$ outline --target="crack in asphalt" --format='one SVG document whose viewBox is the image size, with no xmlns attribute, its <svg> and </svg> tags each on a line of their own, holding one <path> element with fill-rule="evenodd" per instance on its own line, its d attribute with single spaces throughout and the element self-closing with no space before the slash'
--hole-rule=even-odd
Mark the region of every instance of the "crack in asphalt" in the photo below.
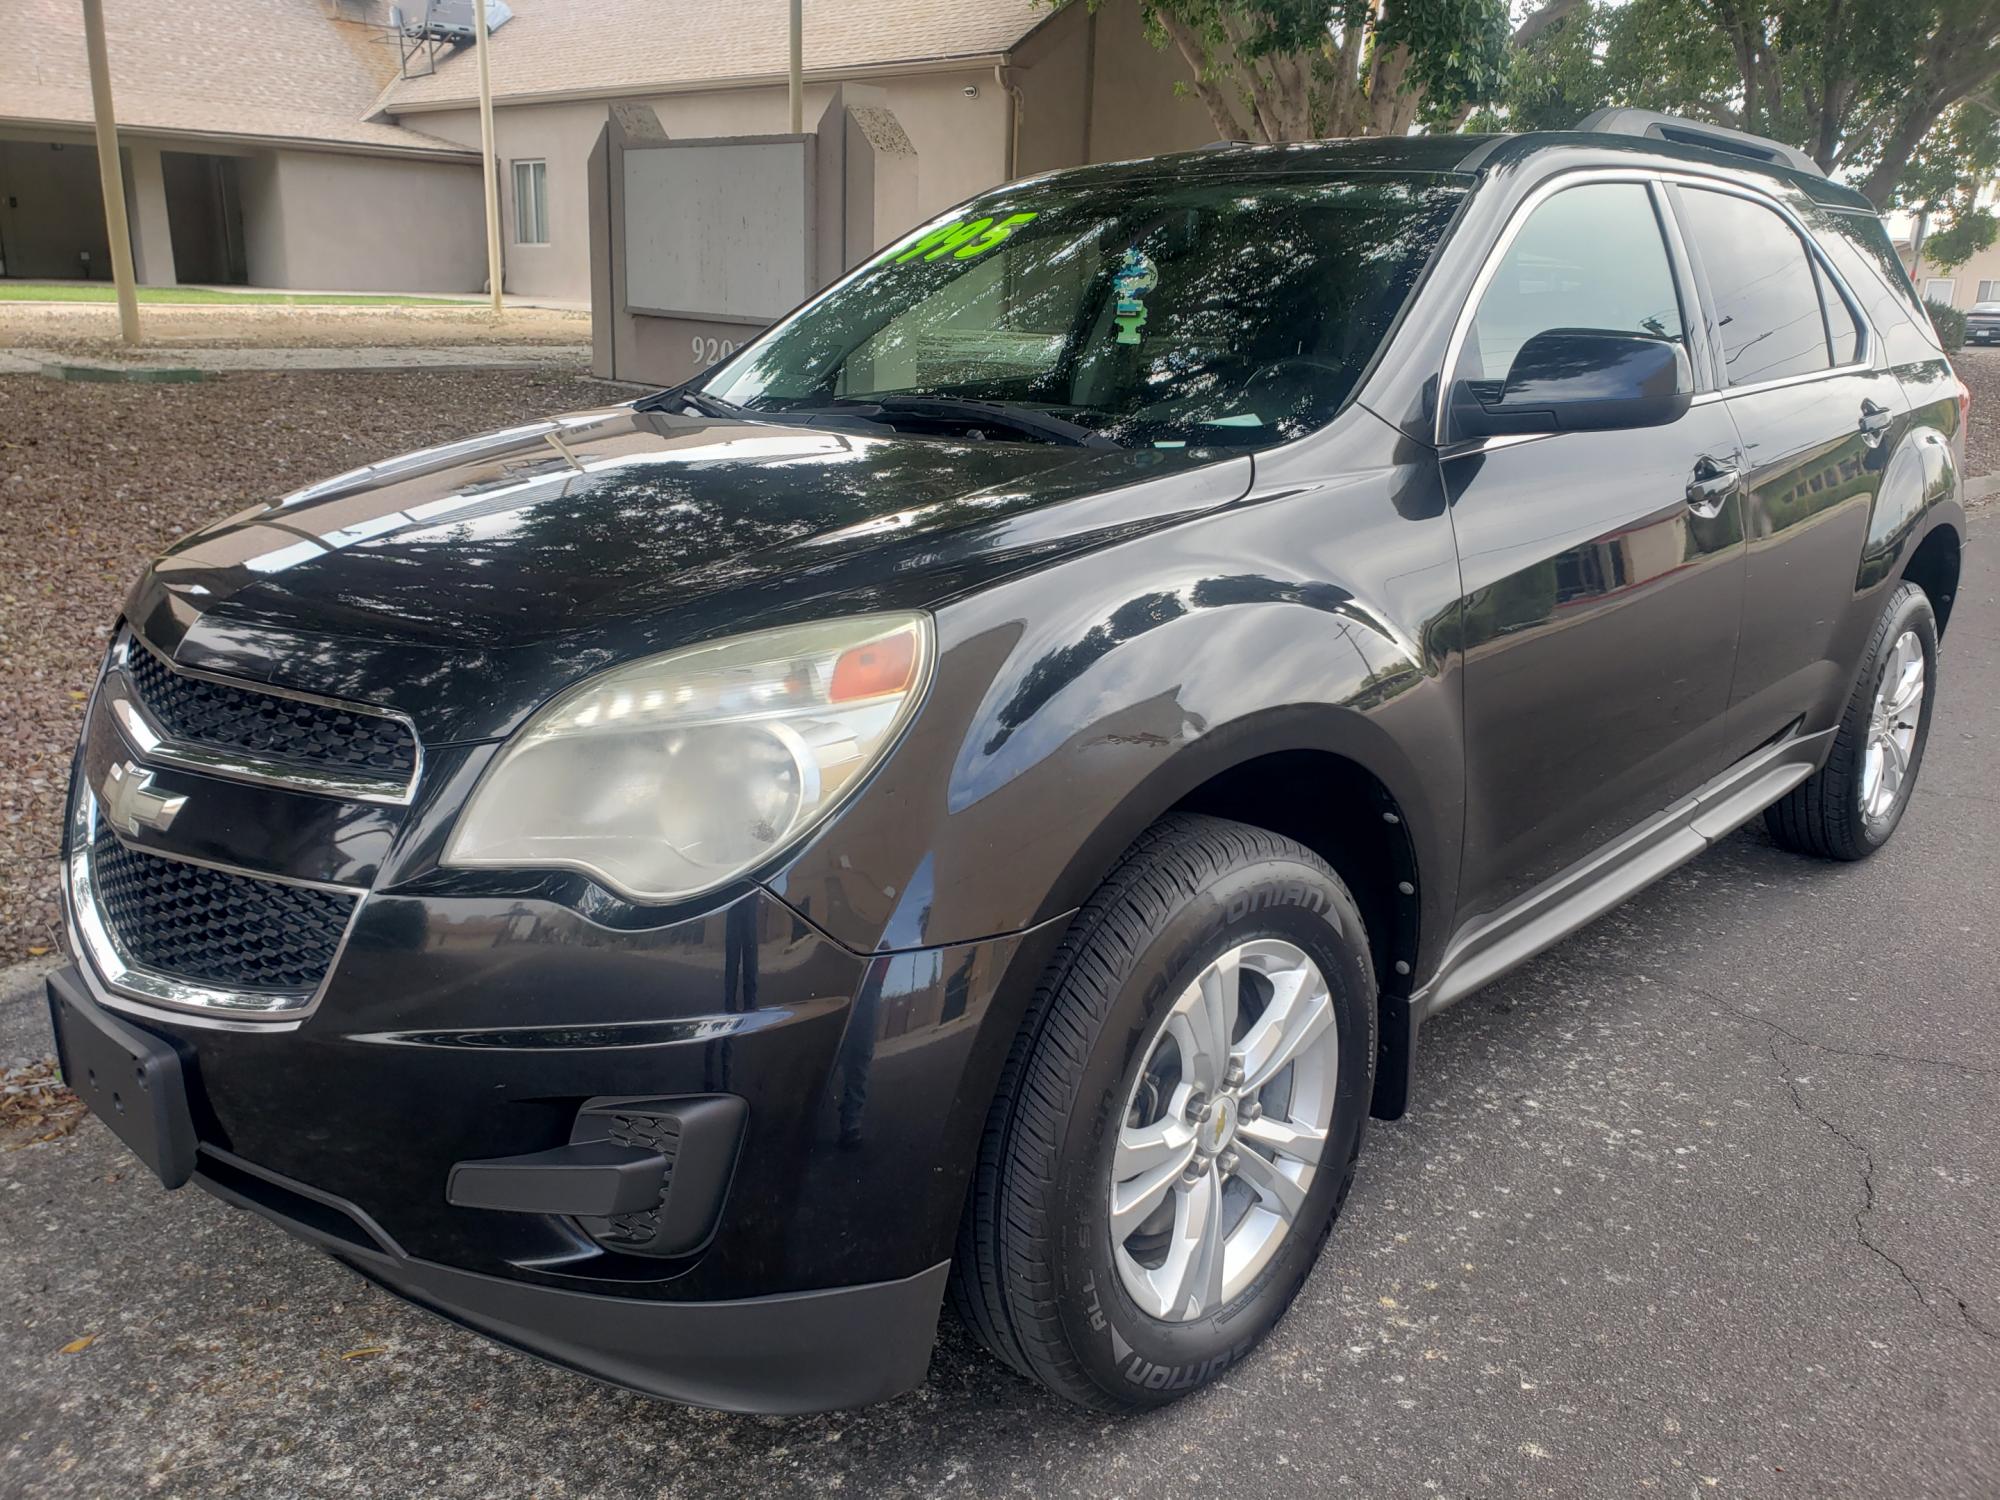
<svg viewBox="0 0 2000 1500">
<path fill-rule="evenodd" d="M 1905 1265 L 1869 1235 L 1865 1219 L 1874 1211 L 1876 1197 L 1874 1179 L 1876 1164 L 1871 1150 L 1862 1142 L 1833 1124 L 1827 1117 L 1807 1105 L 1792 1074 L 1778 1051 L 1785 1043 L 1774 1034 L 1766 1049 L 1798 1113 L 1813 1121 L 1861 1159 L 1862 1204 L 1853 1212 L 1852 1220 L 1858 1242 L 1896 1272 L 1928 1315 L 1942 1327 L 1955 1326 L 1933 1305 L 1930 1295 Z M 1960 1310 L 1964 1325 L 1982 1339 L 2000 1343 L 2000 1338 L 1972 1317 L 1964 1301 L 1947 1287 L 1942 1288 Z M 1772 1031 L 1782 1033 L 1784 1029 L 1770 1023 Z"/>
<path fill-rule="evenodd" d="M 1705 991 L 1696 990 L 1699 994 L 1744 1019 L 1767 1027 L 1798 1047 L 1822 1052 L 1832 1055 L 1942 1069 L 1978 1077 L 2000 1079 L 2000 1070 L 1988 1069 L 1953 1061 L 1885 1051 L 1843 1048 L 1802 1036 L 1779 1023 L 1753 1013 L 1739 1010 Z"/>
<path fill-rule="evenodd" d="M 1802 1037 L 1775 1021 L 1738 1008 L 1700 987 L 1686 986 L 1693 993 L 1746 1022 L 1766 1028 L 1771 1033 L 1766 1050 L 1797 1113 L 1810 1120 L 1853 1152 L 1861 1161 L 1862 1202 L 1851 1217 L 1858 1243 L 1896 1272 L 1929 1317 L 1943 1329 L 1962 1328 L 1989 1345 L 2000 1348 L 2000 1329 L 1988 1325 L 1952 1287 L 1940 1281 L 1939 1290 L 1955 1307 L 1960 1317 L 1955 1321 L 1939 1310 L 1921 1282 L 1905 1265 L 1869 1235 L 1866 1220 L 1875 1208 L 1875 1158 L 1866 1144 L 1841 1129 L 1806 1102 L 1779 1049 L 1787 1046 L 1845 1056 L 1940 1068 L 1983 1077 L 1998 1077 L 1993 1071 L 1937 1059 L 1921 1058 L 1902 1054 L 1839 1048 Z"/>
</svg>

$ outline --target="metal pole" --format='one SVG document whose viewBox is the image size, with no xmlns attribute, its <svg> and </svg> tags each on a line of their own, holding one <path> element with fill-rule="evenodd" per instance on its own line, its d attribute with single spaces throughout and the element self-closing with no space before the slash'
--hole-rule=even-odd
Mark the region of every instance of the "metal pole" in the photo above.
<svg viewBox="0 0 2000 1500">
<path fill-rule="evenodd" d="M 130 238 L 102 12 L 102 0 L 83 0 L 87 57 L 94 107 L 96 149 L 123 343 L 136 346 L 141 340 Z"/>
<path fill-rule="evenodd" d="M 789 13 L 789 86 L 790 132 L 795 135 L 803 133 L 802 47 L 802 16 L 803 0 L 790 0 Z"/>
<path fill-rule="evenodd" d="M 497 317 L 503 310 L 501 239 L 497 167 L 490 76 L 487 7 L 486 0 L 474 0 L 475 26 L 479 81 L 479 97 L 487 240 L 487 254 L 492 311 Z"/>
</svg>

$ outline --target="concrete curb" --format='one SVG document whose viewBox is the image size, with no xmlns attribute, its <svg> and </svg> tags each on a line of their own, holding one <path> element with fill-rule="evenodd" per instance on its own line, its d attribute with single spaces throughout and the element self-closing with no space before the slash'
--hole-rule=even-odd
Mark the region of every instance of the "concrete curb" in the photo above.
<svg viewBox="0 0 2000 1500">
<path fill-rule="evenodd" d="M 120 358 L 101 358 L 33 348 L 0 349 L 0 374 L 36 374 L 68 380 L 137 381 L 199 380 L 210 375 L 258 372 L 332 372 L 387 373 L 412 370 L 512 370 L 545 369 L 587 374 L 590 355 L 589 345 L 433 345 L 402 347 L 384 346 L 141 350 Z"/>
<path fill-rule="evenodd" d="M 124 366 L 64 363 L 41 365 L 39 373 L 45 377 L 60 380 L 93 383 L 184 383 L 197 382 L 207 378 L 206 372 L 195 367 L 148 365 Z"/>
</svg>

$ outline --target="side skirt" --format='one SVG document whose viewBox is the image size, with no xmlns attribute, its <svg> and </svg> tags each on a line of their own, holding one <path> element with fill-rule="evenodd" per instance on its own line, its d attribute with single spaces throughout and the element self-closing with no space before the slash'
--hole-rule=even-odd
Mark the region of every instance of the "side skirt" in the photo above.
<svg viewBox="0 0 2000 1500">
<path fill-rule="evenodd" d="M 1499 911 L 1468 926 L 1455 937 L 1431 980 L 1397 1008 L 1404 1014 L 1385 1016 L 1385 1033 L 1391 1033 L 1378 1077 L 1373 1113 L 1382 1118 L 1398 1118 L 1408 1105 L 1418 1030 L 1426 1020 L 1567 937 L 1725 837 L 1815 773 L 1829 751 L 1835 729 L 1782 739 L 1749 755 L 1714 780 Z"/>
</svg>

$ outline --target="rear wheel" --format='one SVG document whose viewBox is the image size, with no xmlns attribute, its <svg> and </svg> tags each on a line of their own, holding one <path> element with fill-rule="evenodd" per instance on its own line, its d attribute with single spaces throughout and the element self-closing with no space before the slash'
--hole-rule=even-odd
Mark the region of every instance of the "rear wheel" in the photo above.
<svg viewBox="0 0 2000 1500">
<path fill-rule="evenodd" d="M 1264 831 L 1212 818 L 1174 816 L 1146 833 L 1076 917 L 1011 1054 L 987 1129 L 954 1269 L 954 1300 L 969 1326 L 1004 1361 L 1073 1400 L 1103 1409 L 1158 1405 L 1207 1384 L 1250 1350 L 1282 1316 L 1312 1265 L 1348 1188 L 1366 1117 L 1376 1050 L 1376 987 L 1364 929 L 1353 899 L 1328 865 L 1300 845 Z"/>
<path fill-rule="evenodd" d="M 1927 742 L 1936 682 L 1937 628 L 1930 600 L 1919 586 L 1905 581 L 1891 594 L 1870 640 L 1869 650 L 1824 768 L 1766 811 L 1766 825 L 1779 843 L 1799 853 L 1848 861 L 1865 858 L 1889 840 L 1908 807 Z"/>
</svg>

